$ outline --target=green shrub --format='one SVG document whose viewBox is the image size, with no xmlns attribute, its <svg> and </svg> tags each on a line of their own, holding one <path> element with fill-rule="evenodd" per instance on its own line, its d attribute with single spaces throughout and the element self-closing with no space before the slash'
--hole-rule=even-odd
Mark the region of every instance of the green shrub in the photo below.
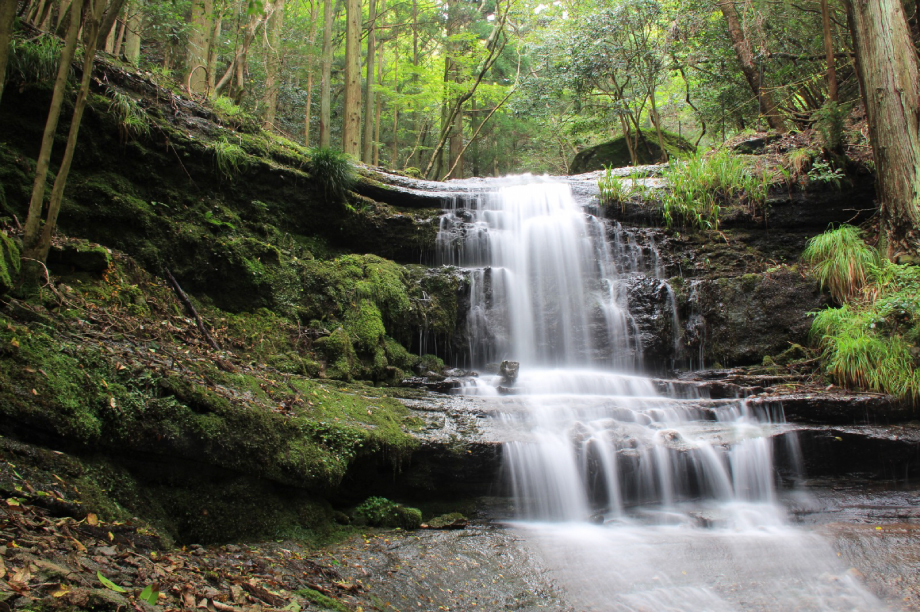
<svg viewBox="0 0 920 612">
<path fill-rule="evenodd" d="M 835 230 L 830 230 L 810 239 L 803 255 L 803 259 L 812 266 L 815 274 L 821 284 L 822 288 L 827 287 L 835 299 L 842 302 L 858 293 L 866 283 L 871 265 L 878 265 L 879 259 L 877 252 L 862 241 L 859 228 L 844 224 Z"/>
<path fill-rule="evenodd" d="M 370 497 L 357 507 L 354 514 L 357 522 L 376 527 L 411 529 L 416 529 L 421 525 L 422 517 L 421 512 L 417 509 L 403 506 L 382 497 Z"/>
<path fill-rule="evenodd" d="M 839 151 L 843 148 L 846 118 L 850 109 L 846 106 L 829 99 L 821 108 L 813 113 L 814 124 L 820 138 L 821 143 L 826 151 Z"/>
<path fill-rule="evenodd" d="M 311 171 L 323 190 L 326 198 L 334 203 L 344 203 L 347 193 L 352 187 L 355 181 L 355 175 L 352 163 L 346 153 L 330 148 L 318 148 L 312 152 L 312 156 L 309 167 Z"/>
</svg>

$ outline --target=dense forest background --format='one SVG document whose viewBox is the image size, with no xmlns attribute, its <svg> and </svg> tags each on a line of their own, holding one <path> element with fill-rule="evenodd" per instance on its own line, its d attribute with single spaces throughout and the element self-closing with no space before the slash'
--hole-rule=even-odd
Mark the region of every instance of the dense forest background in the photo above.
<svg viewBox="0 0 920 612">
<path fill-rule="evenodd" d="M 434 179 L 500 175 L 515 172 L 566 173 L 574 155 L 583 148 L 626 133 L 634 162 L 639 156 L 638 129 L 657 142 L 671 132 L 697 144 L 715 145 L 741 131 L 768 127 L 805 129 L 822 120 L 839 123 L 860 97 L 845 7 L 838 1 L 603 0 L 539 2 L 535 0 L 111 0 L 105 8 L 99 47 L 191 95 L 211 99 L 228 114 L 247 113 L 270 129 L 308 146 L 334 146 L 368 163 Z M 65 31 L 69 0 L 34 0 L 18 4 L 20 20 L 43 31 Z M 917 3 L 903 5 L 916 34 Z"/>
</svg>

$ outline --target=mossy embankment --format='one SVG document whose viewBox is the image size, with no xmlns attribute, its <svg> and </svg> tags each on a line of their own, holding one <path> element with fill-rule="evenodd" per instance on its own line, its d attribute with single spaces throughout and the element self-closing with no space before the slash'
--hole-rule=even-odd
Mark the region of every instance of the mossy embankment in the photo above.
<svg viewBox="0 0 920 612">
<path fill-rule="evenodd" d="M 420 424 L 388 389 L 308 377 L 311 369 L 320 367 L 295 325 L 267 310 L 247 315 L 222 312 L 214 307 L 201 308 L 220 344 L 233 350 L 213 351 L 206 345 L 168 286 L 116 251 L 101 278 L 80 271 L 55 278 L 57 287 L 42 289 L 41 302 L 25 303 L 8 298 L 0 323 L 0 434 L 71 453 L 86 463 L 79 473 L 96 473 L 85 482 L 93 509 L 112 519 L 138 515 L 158 522 L 173 538 L 209 541 L 270 534 L 299 526 L 328 531 L 333 514 L 326 498 L 343 495 L 337 488 L 356 459 L 381 469 L 398 470 L 418 444 L 411 434 Z"/>
</svg>

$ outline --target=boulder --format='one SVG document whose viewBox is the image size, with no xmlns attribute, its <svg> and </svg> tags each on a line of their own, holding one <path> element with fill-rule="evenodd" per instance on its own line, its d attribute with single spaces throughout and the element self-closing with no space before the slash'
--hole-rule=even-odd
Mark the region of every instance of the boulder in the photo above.
<svg viewBox="0 0 920 612">
<path fill-rule="evenodd" d="M 573 175 L 604 169 L 605 165 L 617 168 L 628 166 L 632 164 L 628 146 L 624 136 L 620 136 L 614 139 L 582 150 L 578 152 L 570 165 L 569 173 Z M 658 143 L 657 135 L 653 130 L 639 133 L 637 156 L 639 164 L 654 164 L 662 161 L 661 150 Z M 665 148 L 669 158 L 696 152 L 696 148 L 693 144 L 677 135 L 664 130 Z"/>
</svg>

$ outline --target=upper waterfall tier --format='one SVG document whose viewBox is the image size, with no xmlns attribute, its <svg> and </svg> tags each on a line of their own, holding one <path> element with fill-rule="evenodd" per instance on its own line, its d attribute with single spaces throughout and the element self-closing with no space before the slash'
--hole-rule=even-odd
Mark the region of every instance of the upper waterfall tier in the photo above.
<svg viewBox="0 0 920 612">
<path fill-rule="evenodd" d="M 439 263 L 471 268 L 471 306 L 467 321 L 470 362 L 476 366 L 510 357 L 528 364 L 554 365 L 595 365 L 631 367 L 641 352 L 622 292 L 618 290 L 616 270 L 602 221 L 589 214 L 574 200 L 569 184 L 527 177 L 524 183 L 508 178 L 497 190 L 455 199 L 452 208 L 442 217 L 437 243 Z"/>
</svg>

